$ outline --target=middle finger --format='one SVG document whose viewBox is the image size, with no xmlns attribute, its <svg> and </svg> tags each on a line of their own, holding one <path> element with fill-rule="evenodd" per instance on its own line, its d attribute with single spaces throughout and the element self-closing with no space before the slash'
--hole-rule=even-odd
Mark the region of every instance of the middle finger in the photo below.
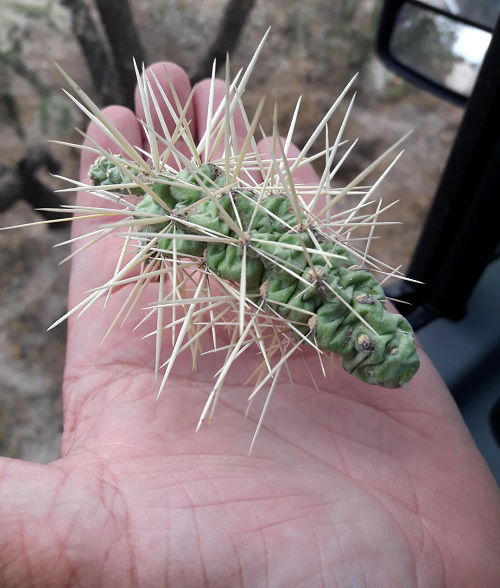
<svg viewBox="0 0 500 588">
<path fill-rule="evenodd" d="M 197 122 L 198 140 L 202 139 L 207 130 L 209 117 L 211 121 L 210 134 L 209 160 L 212 161 L 223 158 L 224 154 L 225 144 L 223 132 L 224 126 L 219 124 L 225 116 L 225 107 L 222 108 L 220 113 L 216 118 L 215 116 L 226 95 L 226 83 L 219 79 L 214 79 L 212 91 L 212 81 L 207 79 L 199 82 L 195 88 L 193 97 L 195 116 Z M 238 150 L 242 149 L 248 132 L 248 119 L 240 103 L 234 110 L 232 117 L 232 125 L 237 145 L 232 147 L 236 157 L 240 154 Z M 240 175 L 243 180 L 251 183 L 263 181 L 261 175 L 257 170 L 253 170 L 248 173 L 244 170 Z M 250 143 L 246 150 L 250 153 L 254 150 Z M 218 133 L 222 127 L 222 133 Z M 212 93 L 212 100 L 209 99 Z"/>
<path fill-rule="evenodd" d="M 157 141 L 159 153 L 163 153 L 167 147 L 169 140 L 179 123 L 179 117 L 190 99 L 191 85 L 187 74 L 183 68 L 174 63 L 165 61 L 155 63 L 148 67 L 141 77 L 141 84 L 146 83 L 145 93 L 147 97 L 146 105 L 139 87 L 136 87 L 135 96 L 135 107 L 137 118 L 149 127 L 151 125 L 153 130 L 159 136 L 153 135 L 151 142 Z M 192 155 L 189 145 L 189 134 L 195 141 L 196 133 L 195 111 L 191 101 L 183 115 L 186 120 L 187 142 L 184 138 L 176 141 L 175 148 L 190 159 Z M 143 148 L 150 153 L 152 146 L 147 136 L 147 131 L 142 124 Z M 175 157 L 170 157 L 167 163 L 175 167 L 179 167 Z M 184 167 L 181 158 L 180 167 Z M 164 143 L 160 138 L 168 140 Z"/>
</svg>

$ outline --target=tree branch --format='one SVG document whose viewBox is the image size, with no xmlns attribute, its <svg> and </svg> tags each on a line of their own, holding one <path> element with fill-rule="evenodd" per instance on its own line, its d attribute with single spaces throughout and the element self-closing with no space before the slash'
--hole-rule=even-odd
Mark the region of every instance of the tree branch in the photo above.
<svg viewBox="0 0 500 588">
<path fill-rule="evenodd" d="M 232 52 L 238 43 L 243 28 L 251 11 L 256 4 L 256 0 L 229 0 L 226 7 L 216 38 L 203 61 L 195 74 L 191 78 L 192 85 L 202 79 L 210 77 L 212 72 L 212 65 L 215 58 L 219 67 L 224 63 L 226 58 L 226 54 Z"/>
<path fill-rule="evenodd" d="M 139 35 L 134 23 L 128 0 L 94 0 L 99 11 L 103 25 L 105 29 L 113 55 L 117 74 L 123 97 L 123 105 L 134 108 L 134 95 L 136 83 L 136 78 L 132 61 L 134 57 L 140 66 L 145 59 L 144 52 Z"/>
<path fill-rule="evenodd" d="M 124 97 L 121 92 L 116 73 L 103 41 L 99 34 L 96 24 L 84 0 L 61 0 L 62 4 L 70 10 L 72 29 L 80 44 L 93 80 L 98 100 L 101 105 L 124 103 Z"/>
</svg>

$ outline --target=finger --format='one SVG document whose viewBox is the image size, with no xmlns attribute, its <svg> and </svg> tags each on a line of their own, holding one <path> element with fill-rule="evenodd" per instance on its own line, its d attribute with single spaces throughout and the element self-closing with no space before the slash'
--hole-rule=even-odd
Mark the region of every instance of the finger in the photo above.
<svg viewBox="0 0 500 588">
<path fill-rule="evenodd" d="M 69 298 L 71 307 L 82 299 L 88 289 L 101 284 L 112 276 L 123 242 L 120 238 L 115 239 L 107 237 L 95 243 L 75 255 L 73 259 Z M 119 106 L 111 106 L 103 109 L 103 114 L 122 134 L 131 145 L 140 145 L 142 140 L 140 126 L 134 113 L 129 109 Z M 104 149 L 117 154 L 123 154 L 121 147 L 108 136 L 104 132 L 95 122 L 91 122 L 88 127 L 86 144 L 93 146 L 95 142 Z M 74 221 L 72 234 L 73 238 L 97 231 L 111 221 L 115 221 L 121 218 L 117 216 L 108 216 Z M 111 208 L 115 207 L 114 202 L 104 201 L 98 197 L 85 192 L 80 192 L 77 197 L 77 204 L 83 206 L 93 206 Z M 81 160 L 80 173 L 81 181 L 88 182 L 88 170 L 95 158 L 94 153 L 83 151 Z M 90 242 L 96 235 L 74 241 L 73 252 Z"/>
<path fill-rule="evenodd" d="M 225 107 L 223 107 L 219 115 L 215 116 L 226 95 L 226 85 L 221 79 L 215 79 L 212 87 L 212 80 L 206 79 L 198 83 L 194 91 L 193 100 L 199 141 L 203 137 L 207 130 L 207 123 L 210 118 L 212 134 L 213 135 L 218 123 L 223 119 L 225 112 Z M 244 117 L 240 105 L 235 110 L 232 117 L 236 136 L 241 139 L 246 136 L 247 131 Z M 213 156 L 217 158 L 222 156 L 224 149 L 224 140 L 220 140 L 213 152 Z M 214 144 L 214 140 L 211 140 L 209 152 Z M 212 90 L 212 103 L 210 107 L 210 96 Z"/>
<path fill-rule="evenodd" d="M 217 125 L 225 118 L 225 106 L 220 109 L 226 95 L 226 83 L 216 78 L 213 83 L 209 78 L 198 83 L 194 90 L 193 102 L 197 128 L 198 138 L 200 142 L 208 130 L 211 137 L 208 148 L 205 153 L 208 160 L 212 161 L 223 158 L 225 147 L 224 134 L 219 132 L 219 128 L 225 128 Z M 243 147 L 248 131 L 248 120 L 243 111 L 242 105 L 238 104 L 235 108 L 231 118 L 236 142 L 236 152 Z M 261 174 L 253 170 L 249 175 L 257 182 L 261 181 Z M 244 172 L 241 179 L 248 180 L 248 176 Z M 251 143 L 248 143 L 247 152 L 252 149 Z M 219 108 L 221 113 L 216 115 Z"/>
<path fill-rule="evenodd" d="M 132 111 L 124 107 L 115 105 L 104 108 L 102 112 L 103 116 L 118 129 L 129 143 L 133 146 L 142 145 L 142 138 L 139 124 L 135 115 Z M 103 129 L 95 122 L 91 121 L 88 126 L 84 145 L 93 148 L 97 145 L 106 151 L 120 155 L 124 154 L 122 146 L 105 133 Z M 120 208 L 112 202 L 82 191 L 78 193 L 76 201 L 77 205 L 113 208 Z M 88 171 L 96 159 L 96 153 L 83 149 L 80 164 L 80 181 L 89 184 Z M 75 222 L 73 226 L 73 237 L 93 230 L 97 224 L 101 224 L 105 219 L 101 218 Z M 106 220 L 114 220 L 113 216 Z"/>
<path fill-rule="evenodd" d="M 145 105 L 139 86 L 135 90 L 135 109 L 139 120 L 147 124 L 149 119 L 155 132 L 163 138 L 173 134 L 178 124 L 179 118 L 187 103 L 191 92 L 191 84 L 185 71 L 175 63 L 165 61 L 153 64 L 146 69 L 141 79 L 142 84 L 147 79 L 146 92 L 148 99 Z M 194 109 L 191 101 L 184 115 L 192 137 L 196 138 L 196 127 Z M 185 140 L 179 139 L 175 145 L 177 150 L 191 159 L 192 153 Z M 141 125 L 144 149 L 150 150 L 151 146 L 146 133 L 146 129 Z M 160 153 L 166 150 L 166 145 L 158 140 L 158 148 Z M 169 159 L 169 166 L 179 167 L 174 157 Z M 180 167 L 184 167 L 181 162 Z"/>
<path fill-rule="evenodd" d="M 64 471 L 56 465 L 43 465 L 0 457 L 0 572 L 3 586 L 54 585 L 54 577 L 68 578 L 58 585 L 67 585 L 71 582 L 68 568 L 61 557 L 61 543 L 55 539 L 62 533 L 69 532 L 69 526 L 56 528 L 55 520 L 57 507 L 56 494 L 61 492 L 65 483 Z"/>
<path fill-rule="evenodd" d="M 258 147 L 263 159 L 269 160 L 266 167 L 267 169 L 274 158 L 279 163 L 282 159 L 282 154 L 279 145 L 275 144 L 273 150 L 273 140 L 271 136 L 260 141 L 259 140 Z M 302 184 L 311 185 L 318 182 L 318 177 L 313 167 L 309 162 L 296 168 L 292 174 L 293 179 L 296 184 Z M 293 160 L 299 155 L 300 151 L 292 142 L 287 150 L 286 155 L 289 160 Z M 286 139 L 282 137 L 279 139 L 284 147 Z"/>
<path fill-rule="evenodd" d="M 142 145 L 142 139 L 141 130 L 136 116 L 131 110 L 122 106 L 115 105 L 104 108 L 102 111 L 103 116 L 113 124 L 125 137 L 132 146 Z M 91 121 L 88 126 L 86 134 L 88 138 L 85 139 L 84 145 L 94 148 L 96 144 L 104 149 L 113 153 L 123 155 L 123 149 L 120 144 L 109 137 L 96 122 Z M 95 160 L 97 156 L 92 152 L 83 150 L 80 165 L 80 175 L 81 181 L 88 181 L 88 170 Z"/>
</svg>

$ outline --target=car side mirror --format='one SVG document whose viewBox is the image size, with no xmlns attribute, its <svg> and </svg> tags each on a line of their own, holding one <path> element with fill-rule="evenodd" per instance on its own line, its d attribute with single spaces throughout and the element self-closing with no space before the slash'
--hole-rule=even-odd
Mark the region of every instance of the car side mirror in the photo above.
<svg viewBox="0 0 500 588">
<path fill-rule="evenodd" d="M 464 105 L 472 92 L 479 71 L 492 37 L 492 33 L 500 8 L 500 0 L 386 0 L 382 13 L 377 41 L 377 47 L 379 55 L 386 65 L 402 77 L 426 90 L 431 92 L 458 105 Z"/>
</svg>

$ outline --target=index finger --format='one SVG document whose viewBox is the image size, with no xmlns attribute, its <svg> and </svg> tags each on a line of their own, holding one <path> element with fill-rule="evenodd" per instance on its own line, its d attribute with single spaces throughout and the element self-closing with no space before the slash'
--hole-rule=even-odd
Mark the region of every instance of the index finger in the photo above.
<svg viewBox="0 0 500 588">
<path fill-rule="evenodd" d="M 121 249 L 122 244 L 119 240 L 108 237 L 100 240 L 75 255 L 72 261 L 72 268 L 69 295 L 69 302 L 70 308 L 82 300 L 87 290 L 102 283 L 111 276 Z M 122 134 L 131 145 L 142 145 L 142 138 L 139 124 L 135 115 L 131 110 L 121 106 L 109 106 L 101 112 Z M 73 253 L 90 241 L 96 236 L 91 234 L 87 240 L 84 235 L 96 232 L 106 222 L 118 219 L 114 216 L 102 216 L 94 218 L 75 220 L 72 227 L 72 237 L 79 239 L 73 242 Z M 118 142 L 112 140 L 96 122 L 91 121 L 87 130 L 87 138 L 83 144 L 93 147 L 97 144 L 103 149 L 112 153 L 123 155 L 123 149 Z M 104 201 L 101 197 L 82 191 L 77 194 L 76 205 L 84 207 L 95 207 L 120 208 L 119 204 L 109 201 Z M 88 174 L 89 168 L 97 158 L 94 152 L 84 150 L 81 157 L 80 172 L 80 180 L 85 183 L 89 183 Z"/>
</svg>

